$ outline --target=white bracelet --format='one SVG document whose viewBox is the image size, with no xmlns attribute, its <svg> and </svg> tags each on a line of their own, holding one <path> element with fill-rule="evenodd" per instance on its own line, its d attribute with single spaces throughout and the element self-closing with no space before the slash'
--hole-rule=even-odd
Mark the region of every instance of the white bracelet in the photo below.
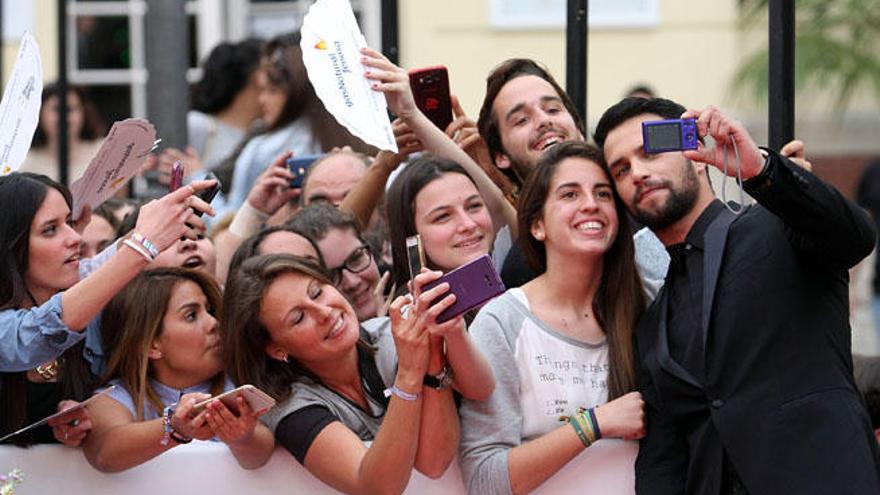
<svg viewBox="0 0 880 495">
<path fill-rule="evenodd" d="M 246 200 L 238 210 L 228 228 L 229 232 L 234 234 L 244 239 L 249 237 L 258 231 L 263 223 L 270 217 L 255 208 Z"/>
<path fill-rule="evenodd" d="M 407 401 L 414 401 L 418 400 L 421 394 L 418 392 L 414 393 L 410 393 L 402 390 L 395 385 L 392 386 L 384 390 L 384 396 L 387 398 L 393 395 Z"/>
<path fill-rule="evenodd" d="M 152 262 L 153 258 L 140 246 L 135 242 L 130 239 L 124 239 L 123 244 L 136 252 L 146 259 L 148 262 Z"/>
</svg>

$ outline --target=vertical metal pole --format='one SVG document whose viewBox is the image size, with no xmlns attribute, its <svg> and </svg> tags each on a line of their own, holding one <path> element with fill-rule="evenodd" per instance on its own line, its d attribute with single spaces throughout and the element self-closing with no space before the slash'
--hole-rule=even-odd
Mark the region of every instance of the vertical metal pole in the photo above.
<svg viewBox="0 0 880 495">
<path fill-rule="evenodd" d="M 68 91 L 67 68 L 67 0 L 58 0 L 57 4 L 58 28 L 57 32 L 58 40 L 58 118 L 58 172 L 59 181 L 63 184 L 69 184 L 69 147 L 68 108 L 67 99 Z"/>
<path fill-rule="evenodd" d="M 570 97 L 576 109 L 580 112 L 582 120 L 586 123 L 587 109 L 586 97 L 587 93 L 587 74 L 588 60 L 587 47 L 588 27 L 587 23 L 588 17 L 588 0 L 567 0 L 566 57 L 566 91 Z"/>
<path fill-rule="evenodd" d="M 769 105 L 768 125 L 769 133 L 768 144 L 771 149 L 777 150 L 794 137 L 794 115 L 795 111 L 794 90 L 795 48 L 795 11 L 794 0 L 770 0 L 769 5 Z"/>
<path fill-rule="evenodd" d="M 156 127 L 158 136 L 162 139 L 162 146 L 184 149 L 188 142 L 186 117 L 189 106 L 189 89 L 186 79 L 186 74 L 188 67 L 189 41 L 187 17 L 185 11 L 185 1 L 148 0 L 145 22 L 146 26 L 146 63 L 148 78 L 146 86 L 147 116 Z M 148 176 L 148 190 L 141 195 L 150 196 L 158 196 L 166 192 L 167 188 L 159 185 L 155 177 Z"/>
<path fill-rule="evenodd" d="M 185 11 L 185 2 L 171 2 L 163 0 L 149 0 L 146 18 L 146 65 L 148 70 L 147 93 L 147 114 L 162 138 L 163 147 L 170 146 L 183 149 L 188 142 L 186 116 L 189 105 L 189 90 L 186 78 L 188 66 L 189 42 L 187 17 Z"/>
<path fill-rule="evenodd" d="M 398 6 L 397 0 L 381 0 L 381 13 L 382 53 L 393 63 L 399 66 L 399 29 Z"/>
</svg>

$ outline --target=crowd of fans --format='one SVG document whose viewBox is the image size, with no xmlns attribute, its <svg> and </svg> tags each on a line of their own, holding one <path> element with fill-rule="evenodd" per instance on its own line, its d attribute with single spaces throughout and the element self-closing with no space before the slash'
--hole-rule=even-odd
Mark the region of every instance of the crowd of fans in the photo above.
<svg viewBox="0 0 880 495">
<path fill-rule="evenodd" d="M 609 169 L 603 149 L 587 143 L 588 132 L 565 92 L 539 63 L 525 59 L 505 60 L 488 75 L 485 100 L 476 122 L 466 116 L 454 98 L 455 118 L 446 130 L 437 128 L 415 105 L 406 71 L 366 48 L 361 58 L 374 89 L 385 94 L 400 152 L 377 152 L 350 135 L 324 108 L 306 76 L 297 34 L 262 42 L 255 40 L 217 46 L 204 63 L 204 79 L 194 87 L 189 123 L 190 148 L 165 150 L 152 160 L 167 180 L 171 163 L 181 159 L 189 174 L 186 186 L 146 203 L 116 197 L 73 222 L 71 192 L 56 181 L 37 154 L 54 149 L 57 91 L 47 85 L 39 132 L 23 169 L 0 179 L 0 436 L 99 394 L 85 409 L 7 440 L 19 446 L 57 442 L 82 450 L 92 467 L 106 473 L 127 470 L 191 440 L 224 442 L 243 469 L 265 465 L 276 446 L 286 449 L 312 474 L 339 491 L 397 493 L 404 491 L 414 468 L 437 479 L 457 457 L 469 493 L 524 493 L 533 490 L 586 450 L 590 473 L 584 473 L 584 492 L 634 493 L 636 459 L 653 411 L 640 394 L 646 379 L 634 341 L 636 325 L 664 283 L 670 259 L 663 242 L 629 217 L 627 198 L 617 192 L 620 168 Z M 482 308 L 441 323 L 436 317 L 456 300 L 446 284 L 425 288 L 445 273 L 486 254 L 491 258 L 509 290 Z M 101 132 L 81 91 L 69 93 L 74 158 Z M 242 384 L 254 385 L 278 401 L 268 412 L 252 410 L 242 396 L 232 406 L 217 400 L 199 403 Z M 857 362 L 874 429 L 879 428 L 877 366 L 870 360 Z M 426 265 L 420 274 L 410 274 L 406 238 L 418 234 L 423 244 Z M 317 155 L 300 187 L 290 187 L 289 157 Z M 220 178 L 222 194 L 209 205 L 195 194 L 214 185 L 208 170 Z M 623 101 L 659 101 L 641 87 L 639 94 Z M 802 145 L 786 154 L 803 160 Z M 76 158 L 73 176 L 86 163 Z"/>
</svg>

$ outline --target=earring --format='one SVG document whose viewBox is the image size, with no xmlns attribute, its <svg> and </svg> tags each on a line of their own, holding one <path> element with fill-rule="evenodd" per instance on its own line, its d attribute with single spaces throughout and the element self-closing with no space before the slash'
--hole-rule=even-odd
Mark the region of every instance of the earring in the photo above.
<svg viewBox="0 0 880 495">
<path fill-rule="evenodd" d="M 289 363 L 289 358 L 288 354 L 284 353 L 285 354 L 280 354 L 277 359 L 286 363 Z"/>
<path fill-rule="evenodd" d="M 535 234 L 535 238 L 540 241 L 543 241 L 545 236 L 546 235 L 542 232 L 538 232 Z"/>
</svg>

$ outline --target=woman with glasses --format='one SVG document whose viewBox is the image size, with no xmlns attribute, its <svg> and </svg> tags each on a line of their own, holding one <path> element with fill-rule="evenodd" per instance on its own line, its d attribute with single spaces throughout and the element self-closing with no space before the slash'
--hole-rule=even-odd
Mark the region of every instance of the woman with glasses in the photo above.
<svg viewBox="0 0 880 495">
<path fill-rule="evenodd" d="M 378 266 L 369 246 L 364 239 L 355 217 L 328 204 L 319 202 L 309 205 L 292 218 L 287 225 L 309 238 L 319 249 L 333 285 L 349 299 L 360 321 L 385 315 L 383 292 L 389 276 L 380 277 Z"/>
</svg>

